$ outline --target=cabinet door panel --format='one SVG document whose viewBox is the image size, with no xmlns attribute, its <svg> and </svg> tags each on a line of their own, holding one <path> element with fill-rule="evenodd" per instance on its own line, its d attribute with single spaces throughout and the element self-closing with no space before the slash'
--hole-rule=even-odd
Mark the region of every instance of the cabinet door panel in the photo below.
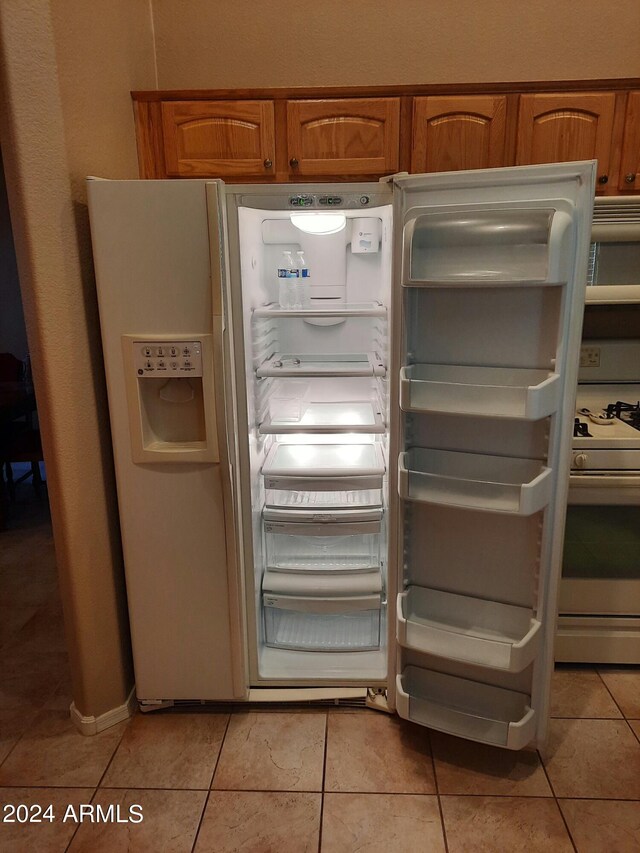
<svg viewBox="0 0 640 853">
<path fill-rule="evenodd" d="M 411 170 L 418 173 L 424 172 L 451 171 L 497 167 L 504 165 L 506 122 L 506 96 L 465 96 L 437 97 L 414 97 L 413 126 L 413 138 Z"/>
<path fill-rule="evenodd" d="M 640 191 L 640 91 L 629 92 L 625 124 L 620 175 L 619 189 Z"/>
<path fill-rule="evenodd" d="M 272 101 L 172 101 L 162 103 L 162 118 L 166 172 L 168 176 L 184 177 L 229 176 L 246 176 L 273 177 L 275 154 L 274 110 Z"/>
<path fill-rule="evenodd" d="M 520 165 L 592 159 L 598 159 L 598 179 L 601 186 L 607 183 L 609 173 L 615 100 L 615 93 L 561 93 L 557 94 L 528 94 L 520 96 L 520 105 L 517 138 L 516 163 Z"/>
<path fill-rule="evenodd" d="M 396 171 L 398 167 L 400 102 L 399 98 L 363 98 L 359 99 L 297 100 L 287 102 L 288 154 L 292 175 L 338 176 L 343 175 L 378 175 Z"/>
</svg>

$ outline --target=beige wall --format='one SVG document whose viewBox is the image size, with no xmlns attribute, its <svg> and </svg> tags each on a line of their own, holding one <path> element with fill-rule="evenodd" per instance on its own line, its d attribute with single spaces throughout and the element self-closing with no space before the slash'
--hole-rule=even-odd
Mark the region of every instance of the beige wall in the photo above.
<svg viewBox="0 0 640 853">
<path fill-rule="evenodd" d="M 132 680 L 122 565 L 99 334 L 82 179 L 89 172 L 124 178 L 138 175 L 129 89 L 153 87 L 156 81 L 149 5 L 122 0 L 104 0 L 99 4 L 73 0 L 4 0 L 0 6 L 2 66 L 4 85 L 1 133 L 18 260 L 47 467 L 57 556 L 72 669 L 74 702 L 82 714 L 95 717 L 125 701 Z"/>
<path fill-rule="evenodd" d="M 159 88 L 182 88 L 385 84 L 599 78 L 640 76 L 640 3 L 636 0 L 618 0 L 614 4 L 595 0 L 531 0 L 527 3 L 496 0 L 377 0 L 356 3 L 343 0 L 266 0 L 262 2 L 222 2 L 214 0 L 152 0 L 156 35 Z"/>
</svg>

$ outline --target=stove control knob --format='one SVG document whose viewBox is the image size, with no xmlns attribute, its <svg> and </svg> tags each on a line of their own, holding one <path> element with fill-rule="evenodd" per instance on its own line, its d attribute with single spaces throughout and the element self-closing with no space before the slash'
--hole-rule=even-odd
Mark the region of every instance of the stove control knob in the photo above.
<svg viewBox="0 0 640 853">
<path fill-rule="evenodd" d="M 576 453 L 573 457 L 573 463 L 574 467 L 579 468 L 585 468 L 587 464 L 587 454 L 583 453 Z"/>
</svg>

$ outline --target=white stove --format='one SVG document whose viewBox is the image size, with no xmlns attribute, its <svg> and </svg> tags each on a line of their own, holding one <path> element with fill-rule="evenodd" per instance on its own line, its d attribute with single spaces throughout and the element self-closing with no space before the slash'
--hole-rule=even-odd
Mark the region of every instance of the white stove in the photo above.
<svg viewBox="0 0 640 853">
<path fill-rule="evenodd" d="M 556 659 L 561 661 L 613 663 L 640 663 L 640 417 L 637 410 L 640 397 L 640 340 L 583 341 L 577 394 L 562 579 L 560 593 Z"/>
</svg>

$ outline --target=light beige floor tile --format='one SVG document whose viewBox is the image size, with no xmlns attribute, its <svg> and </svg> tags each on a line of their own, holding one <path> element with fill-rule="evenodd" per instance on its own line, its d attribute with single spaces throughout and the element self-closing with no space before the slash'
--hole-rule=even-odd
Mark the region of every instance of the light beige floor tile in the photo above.
<svg viewBox="0 0 640 853">
<path fill-rule="evenodd" d="M 206 791 L 99 789 L 93 800 L 94 805 L 98 804 L 103 808 L 104 822 L 83 822 L 69 848 L 69 853 L 156 853 L 191 853 L 207 795 Z M 128 823 L 117 822 L 118 818 L 123 821 L 128 819 Z M 110 805 L 114 807 L 110 814 L 109 810 Z M 132 806 L 140 806 L 132 810 Z"/>
<path fill-rule="evenodd" d="M 548 742 L 541 753 L 555 796 L 570 798 L 582 797 L 616 799 L 640 799 L 640 745 L 624 720 L 570 720 L 552 719 L 550 723 Z"/>
<path fill-rule="evenodd" d="M 632 719 L 640 719 L 640 669 L 612 670 L 602 668 L 599 673 L 625 716 Z"/>
<path fill-rule="evenodd" d="M 640 802 L 605 800 L 560 800 L 559 803 L 576 846 L 578 853 L 638 853 L 640 849 Z"/>
<path fill-rule="evenodd" d="M 40 806 L 43 814 L 51 804 L 54 817 L 54 821 L 45 820 L 41 822 L 19 823 L 10 823 L 0 820 L 0 850 L 4 853 L 64 853 L 78 825 L 72 818 L 64 820 L 67 807 L 72 805 L 77 815 L 77 808 L 81 804 L 90 802 L 94 792 L 94 788 L 0 788 L 0 805 L 11 804 L 16 805 L 23 804 L 30 807 L 29 815 L 33 818 L 38 813 L 31 807 Z"/>
<path fill-rule="evenodd" d="M 36 712 L 30 711 L 23 709 L 0 709 L 0 765 L 9 753 L 20 737 L 32 723 Z"/>
<path fill-rule="evenodd" d="M 551 703 L 551 717 L 580 718 L 620 718 L 622 714 L 596 671 L 582 670 L 567 670 L 561 669 L 554 672 L 552 680 Z"/>
<path fill-rule="evenodd" d="M 381 713 L 371 712 L 365 715 L 329 715 L 325 781 L 325 791 L 347 792 L 412 793 L 430 794 L 435 793 L 435 784 L 428 740 L 428 733 L 426 729 Z"/>
<path fill-rule="evenodd" d="M 529 796 L 553 796 L 537 753 L 532 750 L 512 751 L 476 743 L 432 731 L 431 740 L 439 792 L 443 794 L 467 794 Z"/>
<path fill-rule="evenodd" d="M 0 708 L 6 709 L 17 708 L 39 709 L 48 698 L 52 695 L 67 667 L 68 661 L 66 653 L 58 651 L 36 650 L 27 645 L 15 645 L 15 640 L 3 647 L 0 657 Z"/>
<path fill-rule="evenodd" d="M 321 853 L 346 853 L 369 850 L 387 853 L 419 853 L 445 853 L 441 820 L 436 796 L 345 793 L 335 793 L 324 795 Z"/>
<path fill-rule="evenodd" d="M 99 782 L 120 740 L 127 723 L 122 723 L 108 729 L 93 737 L 82 736 L 74 727 L 67 711 L 41 711 L 0 768 L 0 785 L 27 785 L 65 787 L 95 787 Z"/>
<path fill-rule="evenodd" d="M 441 801 L 445 829 L 449 853 L 573 853 L 573 848 L 557 805 L 553 799 L 508 797 L 474 797 L 442 796 Z"/>
<path fill-rule="evenodd" d="M 248 712 L 232 715 L 212 787 L 218 789 L 292 791 L 321 791 L 322 783 L 326 713 L 305 714 Z"/>
<path fill-rule="evenodd" d="M 211 791 L 195 848 L 193 853 L 237 853 L 242 850 L 248 853 L 317 853 L 321 805 L 321 793 L 283 792 Z"/>
<path fill-rule="evenodd" d="M 27 624 L 37 611 L 37 606 L 28 604 L 10 603 L 0 603 L 0 648 L 13 639 L 23 626 Z M 3 653 L 0 650 L 0 658 Z"/>
<path fill-rule="evenodd" d="M 103 787 L 146 788 L 205 789 L 209 787 L 228 721 L 228 714 L 161 713 L 144 715 L 140 713 L 132 719 L 102 783 Z"/>
</svg>

